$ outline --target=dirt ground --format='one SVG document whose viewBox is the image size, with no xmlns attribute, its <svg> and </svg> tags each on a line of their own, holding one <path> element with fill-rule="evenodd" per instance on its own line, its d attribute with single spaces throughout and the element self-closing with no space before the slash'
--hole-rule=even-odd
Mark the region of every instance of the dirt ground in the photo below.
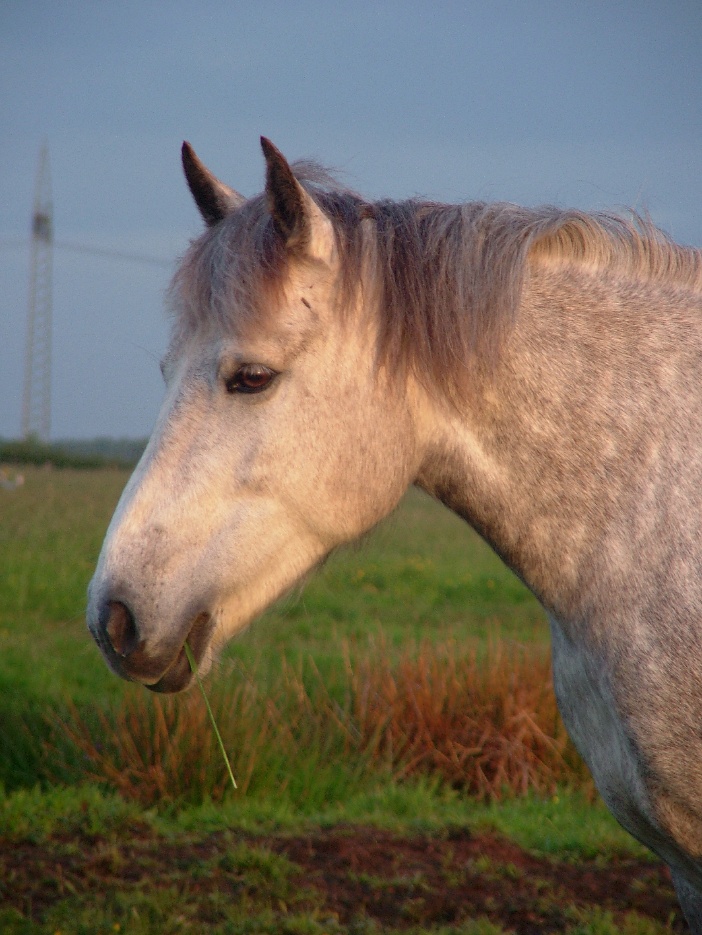
<svg viewBox="0 0 702 935">
<path fill-rule="evenodd" d="M 40 842 L 0 843 L 0 895 L 3 906 L 12 906 L 38 920 L 57 900 L 79 898 L 96 889 L 126 891 L 138 887 L 178 886 L 204 907 L 213 894 L 234 900 L 246 897 L 253 907 L 257 898 L 265 899 L 265 878 L 255 883 L 242 871 L 242 846 L 287 858 L 288 887 L 295 893 L 296 912 L 308 904 L 343 927 L 371 919 L 381 928 L 433 928 L 483 916 L 518 935 L 561 932 L 573 927 L 579 911 L 597 909 L 610 912 L 617 922 L 632 912 L 665 925 L 675 932 L 686 932 L 666 867 L 659 864 L 631 859 L 567 863 L 534 857 L 510 842 L 492 834 L 473 834 L 461 828 L 441 836 L 401 836 L 368 827 L 349 826 L 298 834 L 249 838 L 238 835 L 206 834 L 179 839 L 161 838 L 146 828 L 136 829 L 130 840 L 87 837 L 79 841 L 56 838 Z M 236 844 L 239 862 L 226 859 Z M 276 911 L 286 912 L 284 901 L 278 898 Z"/>
<path fill-rule="evenodd" d="M 563 864 L 533 857 L 510 842 L 491 835 L 473 835 L 461 829 L 443 839 L 421 837 L 401 838 L 373 830 L 351 829 L 347 832 L 337 830 L 289 840 L 271 841 L 269 845 L 303 867 L 307 881 L 323 891 L 326 903 L 347 923 L 361 910 L 382 924 L 397 926 L 402 920 L 415 925 L 455 924 L 466 918 L 485 916 L 520 935 L 562 931 L 574 922 L 569 908 L 599 907 L 618 915 L 633 911 L 666 924 L 673 914 L 681 915 L 666 867 L 634 860 L 619 860 L 600 867 L 593 863 Z M 680 917 L 674 931 L 687 931 Z"/>
</svg>

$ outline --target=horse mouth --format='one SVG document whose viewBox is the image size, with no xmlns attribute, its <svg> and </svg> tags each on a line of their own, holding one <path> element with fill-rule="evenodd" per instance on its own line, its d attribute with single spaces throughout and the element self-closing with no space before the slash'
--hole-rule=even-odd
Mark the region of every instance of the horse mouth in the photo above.
<svg viewBox="0 0 702 935">
<path fill-rule="evenodd" d="M 185 690 L 191 683 L 194 675 L 185 651 L 185 643 L 187 643 L 197 668 L 198 667 L 208 645 L 214 626 L 212 615 L 203 612 L 196 617 L 177 656 L 167 670 L 157 682 L 145 686 L 151 691 L 159 693 L 175 693 Z"/>
</svg>

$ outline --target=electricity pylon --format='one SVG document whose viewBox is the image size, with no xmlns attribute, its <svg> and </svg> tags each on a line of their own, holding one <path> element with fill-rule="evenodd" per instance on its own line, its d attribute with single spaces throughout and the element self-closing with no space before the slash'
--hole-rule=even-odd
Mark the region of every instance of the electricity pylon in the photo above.
<svg viewBox="0 0 702 935">
<path fill-rule="evenodd" d="M 51 398 L 52 290 L 53 216 L 48 148 L 45 143 L 40 152 L 31 229 L 31 255 L 22 419 L 22 436 L 26 439 L 34 437 L 48 442 L 50 432 Z"/>
</svg>

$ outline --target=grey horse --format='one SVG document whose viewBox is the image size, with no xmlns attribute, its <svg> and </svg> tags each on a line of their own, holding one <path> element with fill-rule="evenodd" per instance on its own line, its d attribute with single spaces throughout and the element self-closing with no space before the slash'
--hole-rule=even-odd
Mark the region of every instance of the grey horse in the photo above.
<svg viewBox="0 0 702 935">
<path fill-rule="evenodd" d="M 668 863 L 690 927 L 702 935 L 702 368 L 702 252 L 673 243 L 645 219 L 499 204 L 369 201 L 343 188 L 313 163 L 289 163 L 265 138 L 266 191 L 248 200 L 215 178 L 184 143 L 184 171 L 207 228 L 186 253 L 171 287 L 172 339 L 162 365 L 167 393 L 153 436 L 117 507 L 90 587 L 88 625 L 113 671 L 157 691 L 181 691 L 193 678 L 183 647 L 186 639 L 203 673 L 226 641 L 338 546 L 360 536 L 393 510 L 411 483 L 420 486 L 470 522 L 538 597 L 551 618 L 555 690 L 564 722 L 590 769 L 603 799 L 621 824 Z"/>
</svg>

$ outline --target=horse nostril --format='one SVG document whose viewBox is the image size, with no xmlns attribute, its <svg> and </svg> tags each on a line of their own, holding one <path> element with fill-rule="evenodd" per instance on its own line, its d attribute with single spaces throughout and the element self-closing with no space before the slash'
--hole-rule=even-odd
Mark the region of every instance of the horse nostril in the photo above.
<svg viewBox="0 0 702 935">
<path fill-rule="evenodd" d="M 107 619 L 105 629 L 108 639 L 116 653 L 122 657 L 128 657 L 137 647 L 139 642 L 137 628 L 132 614 L 126 605 L 116 600 L 108 603 L 104 609 L 107 613 Z"/>
</svg>

